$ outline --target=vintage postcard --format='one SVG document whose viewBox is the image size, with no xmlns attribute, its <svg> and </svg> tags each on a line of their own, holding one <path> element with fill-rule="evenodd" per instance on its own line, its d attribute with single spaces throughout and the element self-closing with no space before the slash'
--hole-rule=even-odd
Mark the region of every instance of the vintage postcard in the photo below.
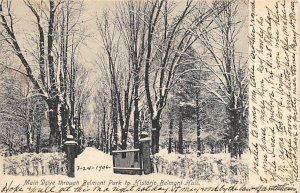
<svg viewBox="0 0 300 193">
<path fill-rule="evenodd" d="M 298 168 L 299 144 L 299 44 L 299 3 L 295 0 L 0 0 L 0 193 L 88 193 L 159 192 L 163 193 L 240 192 L 262 193 L 287 192 L 299 192 L 299 172 Z"/>
</svg>

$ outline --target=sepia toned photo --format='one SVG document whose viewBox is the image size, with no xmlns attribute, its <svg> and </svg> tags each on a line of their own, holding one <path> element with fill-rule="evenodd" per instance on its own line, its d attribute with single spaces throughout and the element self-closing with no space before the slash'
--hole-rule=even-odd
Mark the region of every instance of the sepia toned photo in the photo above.
<svg viewBox="0 0 300 193">
<path fill-rule="evenodd" d="M 298 123 L 296 104 L 299 98 L 296 89 L 296 68 L 298 28 L 295 23 L 297 10 L 292 0 L 282 0 L 269 4 L 265 1 L 231 0 L 18 0 L 0 0 L 0 178 L 5 180 L 0 183 L 0 192 L 48 193 L 53 192 L 244 192 L 280 191 L 294 192 L 298 177 L 297 157 Z"/>
</svg>

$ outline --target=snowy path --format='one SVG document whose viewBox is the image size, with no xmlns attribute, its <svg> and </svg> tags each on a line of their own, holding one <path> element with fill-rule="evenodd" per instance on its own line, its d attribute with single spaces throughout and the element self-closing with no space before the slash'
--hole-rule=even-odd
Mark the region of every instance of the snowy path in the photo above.
<svg viewBox="0 0 300 193">
<path fill-rule="evenodd" d="M 75 160 L 75 174 L 76 178 L 79 177 L 88 175 L 101 176 L 105 176 L 113 174 L 113 165 L 112 158 L 110 155 L 106 154 L 103 152 L 91 147 L 87 147 Z"/>
</svg>

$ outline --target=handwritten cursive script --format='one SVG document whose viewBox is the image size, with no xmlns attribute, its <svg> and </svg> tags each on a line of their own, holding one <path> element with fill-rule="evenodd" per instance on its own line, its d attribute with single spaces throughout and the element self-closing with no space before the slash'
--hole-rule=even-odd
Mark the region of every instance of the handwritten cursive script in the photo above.
<svg viewBox="0 0 300 193">
<path fill-rule="evenodd" d="M 249 41 L 250 74 L 249 129 L 249 138 L 251 143 L 249 144 L 250 160 L 250 168 L 252 179 L 259 179 L 260 183 L 286 183 L 296 185 L 298 178 L 298 130 L 297 97 L 297 75 L 298 41 L 298 27 L 296 24 L 297 13 L 295 7 L 297 2 L 293 0 L 269 1 L 260 1 L 250 0 L 250 15 L 249 20 L 250 24 Z"/>
</svg>

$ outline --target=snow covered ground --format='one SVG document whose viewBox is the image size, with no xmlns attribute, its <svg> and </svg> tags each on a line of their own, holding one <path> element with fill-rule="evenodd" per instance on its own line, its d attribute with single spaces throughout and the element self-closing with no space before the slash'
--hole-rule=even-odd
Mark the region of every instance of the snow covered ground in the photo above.
<svg viewBox="0 0 300 193">
<path fill-rule="evenodd" d="M 87 147 L 75 160 L 75 178 L 79 180 L 93 180 L 98 179 L 96 180 L 107 179 L 115 179 L 138 180 L 145 180 L 160 179 L 179 180 L 180 178 L 176 176 L 171 176 L 164 174 L 158 174 L 158 173 L 146 175 L 131 175 L 117 174 L 113 173 L 113 165 L 112 156 L 96 149 L 92 147 Z M 56 180 L 67 179 L 71 179 L 64 175 L 50 175 L 48 176 L 18 176 L 18 180 L 24 180 L 29 178 L 32 179 L 43 179 L 47 178 Z M 0 157 L 0 172 L 1 170 L 0 176 L 3 176 L 2 167 L 3 169 L 3 157 Z M 15 176 L 4 175 L 6 179 L 14 179 Z"/>
<path fill-rule="evenodd" d="M 76 179 L 95 179 L 93 178 L 102 179 L 122 179 L 135 180 L 139 179 L 144 180 L 149 180 L 154 178 L 176 180 L 183 179 L 178 175 L 174 175 L 165 174 L 168 172 L 154 173 L 147 175 L 131 175 L 117 174 L 113 173 L 113 165 L 112 156 L 96 149 L 92 147 L 87 147 L 75 160 L 75 175 Z M 173 164 L 177 161 L 183 158 L 187 158 L 196 162 L 200 160 L 201 162 L 212 163 L 212 167 L 213 173 L 218 173 L 218 169 L 216 163 L 221 160 L 223 165 L 230 165 L 231 163 L 230 155 L 228 153 L 214 154 L 204 154 L 199 157 L 195 154 L 188 154 L 182 155 L 173 153 L 169 154 L 166 149 L 162 149 L 157 155 L 166 160 L 169 164 Z M 242 159 L 238 161 L 247 167 L 248 161 L 246 154 L 242 154 Z M 0 156 L 0 175 L 4 174 L 3 173 L 3 157 Z M 64 175 L 51 175 L 51 177 L 55 177 L 59 178 L 68 179 L 68 177 Z M 47 176 L 29 176 L 35 178 L 44 178 Z M 188 176 L 183 177 L 188 179 Z M 29 178 L 25 176 L 24 176 L 23 178 Z M 5 175 L 9 178 L 10 176 Z"/>
<path fill-rule="evenodd" d="M 113 173 L 113 167 L 112 156 L 104 153 L 92 147 L 88 147 L 75 159 L 75 178 L 70 178 L 65 175 L 30 176 L 8 176 L 10 175 L 0 176 L 0 191 L 4 189 L 7 186 L 15 187 L 18 185 L 27 191 L 32 193 L 39 192 L 49 192 L 49 188 L 54 187 L 55 192 L 66 193 L 78 192 L 78 189 L 82 188 L 81 192 L 133 192 L 139 191 L 156 192 L 169 192 L 180 191 L 181 189 L 176 189 L 176 187 L 182 188 L 183 191 L 187 188 L 195 188 L 195 191 L 189 191 L 192 192 L 196 192 L 200 186 L 203 187 L 216 185 L 217 186 L 222 182 L 214 180 L 210 181 L 204 181 L 195 179 L 181 178 L 175 175 L 170 175 L 159 173 L 154 173 L 147 175 L 131 175 L 117 174 Z M 178 154 L 172 154 L 164 155 L 164 151 L 160 154 L 169 159 L 175 161 L 178 159 Z M 217 160 L 224 155 L 215 154 L 211 159 L 215 159 Z M 72 189 L 68 190 L 67 186 L 72 186 Z M 192 159 L 199 159 L 190 155 L 186 156 L 192 156 Z M 107 191 L 103 188 L 110 188 Z M 156 188 L 163 188 L 160 191 Z M 101 191 L 97 189 L 101 187 Z M 215 168 L 216 172 L 219 169 Z M 207 155 L 206 156 L 211 157 L 211 155 Z M 2 160 L 0 159 L 0 165 Z"/>
<path fill-rule="evenodd" d="M 128 175 L 114 174 L 113 172 L 112 157 L 100 151 L 90 147 L 88 147 L 76 158 L 75 165 L 75 178 L 70 178 L 65 175 L 30 176 L 13 176 L 0 174 L 0 191 L 7 191 L 7 193 L 17 192 L 19 191 L 14 191 L 21 187 L 24 193 L 47 193 L 51 192 L 62 193 L 85 192 L 104 192 L 108 193 L 113 192 L 129 192 L 143 191 L 152 192 L 165 192 L 165 187 L 170 188 L 175 185 L 183 185 L 185 182 L 181 179 L 175 176 L 170 176 L 163 174 L 136 175 Z M 99 171 L 100 166 L 106 166 L 100 170 Z M 86 167 L 84 170 L 77 167 Z M 98 170 L 94 169 L 98 166 Z"/>
<path fill-rule="evenodd" d="M 217 160 L 222 159 L 231 161 L 230 160 L 230 153 L 219 153 L 215 154 L 205 153 L 200 155 L 202 156 L 199 157 L 198 158 L 196 153 L 186 154 L 177 154 L 174 152 L 173 152 L 169 154 L 167 149 L 161 149 L 157 155 L 165 158 L 166 160 L 171 161 L 175 161 L 179 159 L 179 158 L 183 158 L 185 157 L 191 159 L 195 161 L 199 160 L 200 158 L 206 160 L 208 161 L 212 160 Z M 248 156 L 245 152 L 243 155 L 242 153 L 241 160 L 242 162 L 247 163 L 248 161 Z"/>
<path fill-rule="evenodd" d="M 196 153 L 192 154 L 176 154 L 173 152 L 169 154 L 166 149 L 162 149 L 159 153 L 154 156 L 153 161 L 155 166 L 155 170 L 161 173 L 178 176 L 182 178 L 198 179 L 204 182 L 214 182 L 212 181 L 223 183 L 246 183 L 248 180 L 248 154 L 242 154 L 241 159 L 235 159 L 230 157 L 230 153 L 202 154 L 198 158 Z"/>
<path fill-rule="evenodd" d="M 161 174 L 155 173 L 147 175 L 131 175 L 117 174 L 113 173 L 113 167 L 112 156 L 108 154 L 103 153 L 103 152 L 91 147 L 88 147 L 76 158 L 75 163 L 75 175 L 77 179 L 85 179 L 87 175 L 96 177 L 100 179 L 100 178 L 109 179 L 120 179 L 135 180 L 139 179 L 144 180 L 150 180 L 154 178 L 164 179 L 167 178 L 171 180 L 179 180 L 180 178 L 176 176 L 170 176 L 165 174 Z M 89 169 L 87 168 L 90 167 Z"/>
</svg>

